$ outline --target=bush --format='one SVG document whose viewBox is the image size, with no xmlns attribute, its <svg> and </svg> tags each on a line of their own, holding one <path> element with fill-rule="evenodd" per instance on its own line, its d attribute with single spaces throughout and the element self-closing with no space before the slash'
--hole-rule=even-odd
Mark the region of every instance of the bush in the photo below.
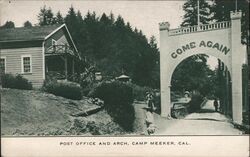
<svg viewBox="0 0 250 157">
<path fill-rule="evenodd" d="M 194 94 L 191 98 L 191 100 L 188 104 L 189 107 L 188 108 L 189 113 L 191 113 L 199 111 L 201 108 L 201 104 L 203 101 L 203 96 L 199 94 Z"/>
<path fill-rule="evenodd" d="M 55 95 L 64 97 L 69 99 L 78 100 L 82 99 L 81 87 L 76 85 L 75 83 L 64 82 L 50 81 L 46 80 L 44 83 L 43 88 L 43 90 L 49 93 L 51 93 Z"/>
<path fill-rule="evenodd" d="M 249 125 L 249 111 L 244 111 L 243 114 L 243 124 L 245 125 Z"/>
<path fill-rule="evenodd" d="M 153 89 L 152 89 L 148 87 L 142 87 L 132 83 L 128 83 L 128 84 L 133 90 L 133 96 L 136 100 L 143 101 L 144 101 L 146 96 L 146 92 L 153 92 Z"/>
<path fill-rule="evenodd" d="M 154 97 L 154 102 L 156 109 L 156 111 L 155 112 L 159 114 L 161 113 L 161 97 L 160 93 L 156 93 Z"/>
<path fill-rule="evenodd" d="M 133 92 L 131 87 L 130 87 L 125 83 L 117 81 L 113 81 L 115 82 L 103 83 L 99 84 L 92 92 L 91 95 L 92 97 L 96 97 L 101 99 L 104 100 L 105 108 L 109 114 L 113 119 L 116 122 L 123 128 L 127 131 L 132 131 L 133 129 L 133 125 L 135 118 L 135 113 L 134 108 L 132 105 L 134 99 L 133 98 Z"/>
<path fill-rule="evenodd" d="M 1 76 L 1 80 L 2 86 L 3 88 L 7 88 L 22 89 L 31 90 L 32 88 L 32 83 L 28 81 L 28 80 L 24 78 L 20 75 L 15 76 L 11 74 L 4 74 Z"/>
<path fill-rule="evenodd" d="M 92 96 L 96 89 L 101 83 L 102 82 L 98 82 L 96 83 L 91 83 L 84 87 L 84 89 L 82 86 L 82 91 L 83 95 L 88 97 L 92 97 Z"/>
</svg>

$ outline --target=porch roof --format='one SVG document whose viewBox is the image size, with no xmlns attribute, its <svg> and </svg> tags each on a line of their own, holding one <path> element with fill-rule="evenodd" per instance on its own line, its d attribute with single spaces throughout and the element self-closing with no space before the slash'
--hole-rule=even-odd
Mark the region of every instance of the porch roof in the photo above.
<svg viewBox="0 0 250 157">
<path fill-rule="evenodd" d="M 42 26 L 26 27 L 22 27 L 7 29 L 0 29 L 0 42 L 25 41 L 43 40 L 50 34 L 59 27 L 61 26 L 59 25 L 50 25 L 48 26 Z"/>
</svg>

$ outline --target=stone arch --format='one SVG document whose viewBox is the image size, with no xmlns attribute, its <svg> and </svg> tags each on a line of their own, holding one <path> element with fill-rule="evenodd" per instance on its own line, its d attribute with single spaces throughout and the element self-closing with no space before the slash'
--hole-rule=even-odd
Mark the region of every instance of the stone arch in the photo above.
<svg viewBox="0 0 250 157">
<path fill-rule="evenodd" d="M 169 76 L 168 80 L 170 81 L 167 83 L 171 85 L 171 82 L 174 72 L 178 65 L 186 59 L 187 59 L 192 56 L 202 54 L 206 54 L 206 55 L 214 57 L 222 61 L 228 69 L 228 70 L 231 76 L 231 74 L 230 65 L 226 59 L 217 55 L 213 55 L 215 54 L 211 51 L 207 53 L 203 53 L 198 51 L 193 51 L 193 52 L 188 54 L 187 56 L 183 57 L 179 60 L 173 64 L 173 66 L 168 73 L 169 75 L 167 76 Z"/>
<path fill-rule="evenodd" d="M 231 73 L 229 69 L 230 69 L 229 66 L 229 64 L 225 62 L 226 61 L 222 59 L 224 58 L 218 58 L 217 56 L 208 54 L 206 53 L 207 54 L 203 53 L 193 53 L 193 55 L 189 55 L 178 62 L 175 63 L 172 70 L 170 72 L 169 70 L 170 82 L 169 82 L 171 85 L 171 81 L 173 77 L 174 73 L 176 69 L 184 60 L 188 59 L 193 56 L 196 55 L 204 54 L 210 56 L 208 57 L 213 57 L 218 59 L 221 60 L 221 63 L 222 61 L 228 70 L 230 75 L 231 75 Z"/>
<path fill-rule="evenodd" d="M 241 20 L 242 12 L 230 12 L 231 21 L 228 21 L 210 24 L 187 27 L 180 28 L 174 29 L 169 29 L 171 25 L 167 22 L 161 23 L 159 24 L 160 32 L 160 66 L 161 88 L 161 115 L 164 117 L 169 117 L 171 112 L 171 106 L 170 95 L 171 79 L 174 71 L 181 61 L 193 55 L 203 53 L 217 58 L 224 62 L 228 69 L 231 75 L 232 91 L 232 104 L 233 120 L 237 123 L 242 123 L 242 66 L 246 60 L 245 57 L 246 57 L 244 48 L 241 43 Z"/>
</svg>

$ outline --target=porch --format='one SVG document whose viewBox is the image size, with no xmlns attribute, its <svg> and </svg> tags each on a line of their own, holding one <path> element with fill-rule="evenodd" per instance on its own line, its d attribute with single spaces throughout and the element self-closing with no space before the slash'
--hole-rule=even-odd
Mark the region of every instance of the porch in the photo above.
<svg viewBox="0 0 250 157">
<path fill-rule="evenodd" d="M 49 47 L 45 50 L 45 73 L 46 78 L 52 78 L 52 77 L 58 80 L 68 80 L 73 81 L 76 75 L 78 74 L 79 70 L 78 63 L 80 63 L 80 57 L 78 53 L 73 49 L 66 44 L 64 45 L 53 45 Z"/>
</svg>

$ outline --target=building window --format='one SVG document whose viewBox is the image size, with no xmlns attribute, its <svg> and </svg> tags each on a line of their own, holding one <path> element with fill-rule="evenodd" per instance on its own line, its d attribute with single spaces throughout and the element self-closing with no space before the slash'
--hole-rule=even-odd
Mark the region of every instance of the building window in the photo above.
<svg viewBox="0 0 250 157">
<path fill-rule="evenodd" d="M 52 40 L 52 45 L 57 45 L 57 41 L 53 39 Z"/>
<path fill-rule="evenodd" d="M 32 71 L 32 67 L 31 66 L 32 64 L 31 60 L 31 56 L 29 55 L 24 55 L 26 56 L 22 56 L 22 73 L 31 73 Z"/>
<path fill-rule="evenodd" d="M 5 57 L 1 57 L 0 60 L 0 72 L 1 74 L 6 72 L 6 58 Z"/>
</svg>

